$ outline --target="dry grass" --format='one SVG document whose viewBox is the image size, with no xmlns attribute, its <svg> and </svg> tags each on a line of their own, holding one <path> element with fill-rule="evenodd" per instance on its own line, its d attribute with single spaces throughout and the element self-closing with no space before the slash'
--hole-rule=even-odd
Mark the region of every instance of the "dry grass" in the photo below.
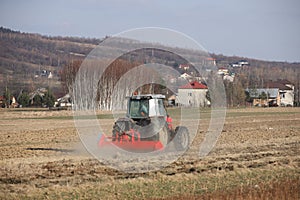
<svg viewBox="0 0 300 200">
<path fill-rule="evenodd" d="M 200 200 L 213 199 L 228 200 L 232 199 L 249 200 L 258 200 L 262 199 L 267 200 L 278 200 L 289 199 L 293 200 L 300 199 L 300 178 L 296 179 L 290 179 L 276 180 L 273 182 L 268 182 L 253 186 L 242 186 L 239 188 L 234 188 L 233 190 L 217 191 L 212 192 L 201 195 L 187 195 L 177 196 L 165 198 L 165 200 Z"/>
<path fill-rule="evenodd" d="M 209 122 L 209 115 L 204 112 L 204 118 L 199 129 L 199 137 L 187 154 L 161 171 L 142 174 L 126 174 L 108 168 L 81 151 L 79 140 L 70 111 L 21 110 L 0 110 L 0 199 L 157 199 L 299 199 L 300 183 L 300 108 L 248 108 L 246 109 L 229 109 L 223 132 L 214 150 L 205 159 L 199 159 L 197 142 L 201 141 Z M 113 121 L 108 113 L 98 113 L 108 131 Z M 178 110 L 171 110 L 175 121 L 179 114 Z"/>
<path fill-rule="evenodd" d="M 133 199 L 164 199 L 168 200 L 175 199 L 183 199 L 187 200 L 192 199 L 275 199 L 299 199 L 300 179 L 300 174 L 299 170 L 294 170 L 278 169 L 274 171 L 257 169 L 252 171 L 206 174 L 184 174 L 169 176 L 159 174 L 151 176 L 138 176 L 134 178 L 106 179 L 103 181 L 100 179 L 81 184 L 76 187 L 64 185 L 58 185 L 46 188 L 41 188 L 25 195 L 12 193 L 4 196 L 0 194 L 0 198 L 15 199 L 13 198 L 30 199 L 34 198 L 43 199 Z"/>
</svg>

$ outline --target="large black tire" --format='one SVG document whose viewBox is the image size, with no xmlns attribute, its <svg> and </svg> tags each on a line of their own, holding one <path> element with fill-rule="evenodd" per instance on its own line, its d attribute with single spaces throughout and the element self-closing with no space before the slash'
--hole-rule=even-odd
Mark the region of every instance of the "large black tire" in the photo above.
<svg viewBox="0 0 300 200">
<path fill-rule="evenodd" d="M 174 143 L 176 150 L 180 151 L 187 150 L 189 148 L 190 142 L 190 138 L 189 133 L 187 128 L 183 126 L 177 126 L 175 130 L 175 134 Z"/>
</svg>

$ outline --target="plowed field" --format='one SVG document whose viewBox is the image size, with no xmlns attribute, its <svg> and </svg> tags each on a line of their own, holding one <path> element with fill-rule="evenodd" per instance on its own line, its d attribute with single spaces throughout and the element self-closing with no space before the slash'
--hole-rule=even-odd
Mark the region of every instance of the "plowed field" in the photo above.
<svg viewBox="0 0 300 200">
<path fill-rule="evenodd" d="M 199 145 L 206 131 L 209 121 L 209 117 L 201 119 L 201 125 L 198 131 L 199 133 L 192 146 L 186 154 L 162 170 L 145 173 L 125 173 L 109 168 L 89 155 L 81 145 L 74 123 L 71 111 L 23 110 L 0 110 L 0 199 L 21 199 L 28 198 L 55 199 L 60 198 L 77 199 L 156 199 L 160 198 L 171 199 L 207 199 L 211 198 L 228 199 L 236 198 L 245 199 L 281 199 L 285 196 L 289 199 L 300 199 L 300 108 L 243 108 L 227 110 L 226 122 L 216 145 L 209 155 L 200 159 L 198 155 Z M 106 113 L 98 113 L 108 133 L 113 123 L 113 119 Z M 169 112 L 177 114 L 173 109 Z M 178 116 L 174 116 L 175 123 Z"/>
</svg>

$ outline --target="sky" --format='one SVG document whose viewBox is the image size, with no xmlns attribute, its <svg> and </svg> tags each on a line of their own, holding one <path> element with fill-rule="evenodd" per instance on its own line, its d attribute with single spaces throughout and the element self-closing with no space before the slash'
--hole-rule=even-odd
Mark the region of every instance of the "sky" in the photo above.
<svg viewBox="0 0 300 200">
<path fill-rule="evenodd" d="M 146 27 L 158 27 L 171 29 L 184 33 L 198 42 L 210 53 L 223 54 L 229 56 L 239 56 L 274 61 L 300 62 L 300 0 L 188 0 L 184 1 L 166 0 L 53 0 L 49 1 L 39 0 L 0 0 L 0 26 L 23 32 L 37 33 L 52 36 L 71 36 L 95 38 L 102 38 L 106 36 L 111 36 L 130 29 Z"/>
</svg>

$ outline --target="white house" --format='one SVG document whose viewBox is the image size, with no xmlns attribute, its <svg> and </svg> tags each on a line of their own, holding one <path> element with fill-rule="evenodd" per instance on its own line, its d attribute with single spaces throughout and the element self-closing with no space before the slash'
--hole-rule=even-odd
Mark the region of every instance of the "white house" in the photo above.
<svg viewBox="0 0 300 200">
<path fill-rule="evenodd" d="M 70 95 L 71 94 L 66 94 L 66 95 L 58 99 L 57 100 L 55 103 L 54 107 L 60 107 L 71 108 L 72 106 L 72 99 Z"/>
<path fill-rule="evenodd" d="M 228 82 L 233 82 L 234 80 L 234 75 L 227 75 L 229 74 L 223 76 L 223 80 L 230 81 Z"/>
<path fill-rule="evenodd" d="M 178 93 L 178 103 L 183 106 L 189 106 L 196 107 L 209 105 L 210 103 L 206 98 L 206 94 L 208 90 L 208 88 L 207 86 L 196 81 L 194 81 L 187 84 L 180 87 L 179 86 Z"/>
<path fill-rule="evenodd" d="M 227 75 L 229 72 L 230 71 L 226 68 L 220 67 L 222 68 L 219 68 L 217 73 L 220 75 Z"/>
<path fill-rule="evenodd" d="M 249 65 L 249 62 L 246 60 L 240 60 L 238 63 L 240 66 Z"/>
<path fill-rule="evenodd" d="M 50 70 L 48 77 L 48 79 L 52 79 L 53 77 L 53 75 L 51 71 Z"/>
<path fill-rule="evenodd" d="M 192 76 L 186 73 L 184 73 L 180 75 L 179 78 L 183 79 L 188 80 L 192 78 Z"/>
<path fill-rule="evenodd" d="M 230 67 L 237 68 L 242 66 L 238 63 L 233 63 L 229 65 L 232 66 Z"/>
<path fill-rule="evenodd" d="M 190 69 L 190 66 L 187 64 L 180 64 L 179 67 L 179 69 L 188 70 Z"/>
<path fill-rule="evenodd" d="M 249 64 L 249 62 L 245 60 L 240 60 L 239 62 L 235 63 L 231 63 L 230 66 L 234 68 L 236 68 L 244 66 L 248 66 Z"/>
<path fill-rule="evenodd" d="M 278 80 L 274 82 L 271 81 L 265 84 L 265 87 L 268 88 L 277 88 L 279 89 L 280 101 L 280 106 L 293 106 L 294 102 L 294 85 L 288 81 L 286 80 Z"/>
<path fill-rule="evenodd" d="M 216 66 L 216 59 L 215 58 L 207 57 L 209 58 L 202 59 L 202 64 L 205 66 Z"/>
</svg>

